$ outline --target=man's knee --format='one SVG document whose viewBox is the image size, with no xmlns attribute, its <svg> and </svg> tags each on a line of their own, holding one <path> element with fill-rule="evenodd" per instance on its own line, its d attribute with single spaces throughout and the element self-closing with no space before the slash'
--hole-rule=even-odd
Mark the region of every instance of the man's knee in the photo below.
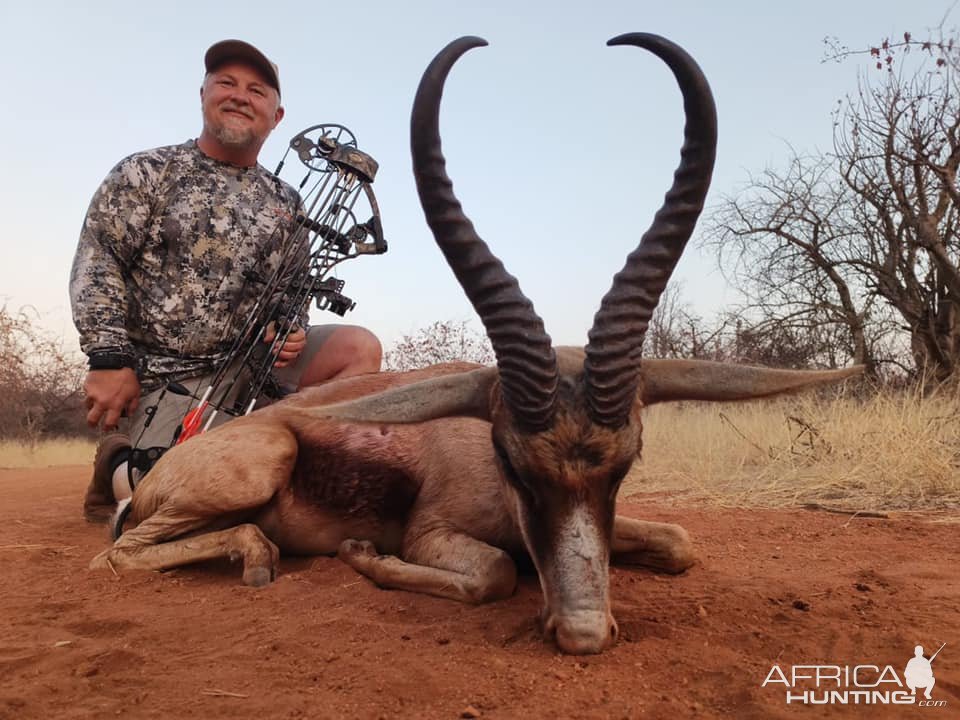
<svg viewBox="0 0 960 720">
<path fill-rule="evenodd" d="M 377 336 L 363 327 L 351 325 L 343 326 L 321 326 L 313 327 L 308 331 L 307 350 L 309 354 L 299 380 L 299 387 L 315 384 L 336 378 L 380 371 L 382 357 L 382 346 Z"/>
<path fill-rule="evenodd" d="M 366 328 L 358 326 L 346 326 L 340 329 L 342 333 L 340 343 L 343 349 L 338 351 L 343 353 L 344 357 L 348 359 L 349 365 L 356 368 L 356 374 L 370 372 L 377 372 L 381 369 L 382 355 L 382 347 L 378 338 Z M 335 333 L 331 339 L 336 338 L 340 333 Z"/>
</svg>

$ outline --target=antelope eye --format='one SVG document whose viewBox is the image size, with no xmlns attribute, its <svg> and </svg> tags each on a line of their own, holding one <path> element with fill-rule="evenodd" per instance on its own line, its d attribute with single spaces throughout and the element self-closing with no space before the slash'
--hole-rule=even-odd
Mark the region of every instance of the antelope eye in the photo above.
<svg viewBox="0 0 960 720">
<path fill-rule="evenodd" d="M 516 470 L 511 462 L 507 453 L 503 446 L 494 441 L 493 445 L 499 463 L 504 475 L 510 484 L 516 489 L 529 496 L 533 495 L 531 489 Z"/>
<path fill-rule="evenodd" d="M 508 455 L 502 445 L 494 441 L 493 445 L 497 459 L 505 474 L 512 480 L 516 477 L 517 473 L 510 460 Z"/>
<path fill-rule="evenodd" d="M 613 483 L 611 484 L 609 494 L 611 500 L 615 499 L 617 495 L 621 485 L 623 477 L 618 478 L 620 479 L 615 479 Z"/>
<path fill-rule="evenodd" d="M 632 462 L 625 467 L 616 469 L 610 476 L 610 487 L 609 491 L 611 500 L 615 498 L 619 490 L 623 480 L 629 471 L 632 464 Z"/>
</svg>

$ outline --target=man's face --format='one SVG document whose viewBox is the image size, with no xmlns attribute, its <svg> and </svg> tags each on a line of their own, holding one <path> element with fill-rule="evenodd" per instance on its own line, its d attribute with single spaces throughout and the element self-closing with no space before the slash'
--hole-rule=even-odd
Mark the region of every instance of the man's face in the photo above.
<svg viewBox="0 0 960 720">
<path fill-rule="evenodd" d="M 279 103 L 279 95 L 256 68 L 240 62 L 227 62 L 206 76 L 201 92 L 202 109 L 205 129 L 223 145 L 229 148 L 258 150 L 283 116 L 283 109 Z"/>
</svg>

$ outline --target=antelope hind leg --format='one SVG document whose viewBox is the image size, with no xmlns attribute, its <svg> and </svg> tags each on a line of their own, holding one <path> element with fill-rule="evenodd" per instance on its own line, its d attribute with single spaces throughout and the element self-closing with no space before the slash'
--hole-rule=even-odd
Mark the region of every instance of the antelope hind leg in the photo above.
<svg viewBox="0 0 960 720">
<path fill-rule="evenodd" d="M 288 429 L 248 417 L 235 420 L 198 440 L 202 445 L 185 445 L 164 456 L 138 489 L 133 499 L 133 518 L 137 519 L 139 513 L 146 515 L 136 527 L 123 533 L 113 546 L 96 556 L 91 563 L 90 568 L 162 570 L 204 560 L 221 558 L 242 559 L 244 564 L 243 580 L 247 585 L 263 586 L 275 578 L 279 559 L 278 549 L 256 525 L 247 523 L 209 532 L 211 525 L 235 516 L 239 520 L 270 501 L 289 473 L 296 459 L 297 441 Z M 204 447 L 209 460 L 199 465 L 191 448 Z"/>
<path fill-rule="evenodd" d="M 615 519 L 613 541 L 611 547 L 611 563 L 647 567 L 654 570 L 674 574 L 681 573 L 696 563 L 697 559 L 693 546 L 686 531 L 680 525 L 642 521 L 617 515 Z"/>
<path fill-rule="evenodd" d="M 154 515 L 132 530 L 125 532 L 114 545 L 96 556 L 89 565 L 93 569 L 112 567 L 118 569 L 164 570 L 200 561 L 223 558 L 232 560 L 243 559 L 243 580 L 245 584 L 257 587 L 265 585 L 275 579 L 279 560 L 279 549 L 268 539 L 257 526 L 249 523 L 222 530 L 156 544 L 147 539 L 164 520 L 160 515 Z M 164 530 L 169 532 L 170 524 L 164 523 Z"/>
<path fill-rule="evenodd" d="M 507 553 L 461 533 L 437 532 L 420 538 L 406 550 L 407 561 L 393 555 L 379 555 L 371 542 L 348 539 L 340 545 L 338 557 L 380 587 L 423 593 L 464 602 L 477 604 L 506 598 L 512 595 L 516 587 L 517 573 L 515 565 Z"/>
</svg>

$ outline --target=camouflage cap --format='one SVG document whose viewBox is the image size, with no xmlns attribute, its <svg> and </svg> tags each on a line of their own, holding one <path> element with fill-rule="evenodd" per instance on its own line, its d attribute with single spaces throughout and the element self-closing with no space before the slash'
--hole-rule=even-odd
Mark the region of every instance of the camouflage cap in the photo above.
<svg viewBox="0 0 960 720">
<path fill-rule="evenodd" d="M 261 71 L 268 83 L 280 93 L 279 75 L 277 65 L 268 59 L 262 52 L 252 45 L 240 40 L 231 39 L 218 42 L 211 46 L 207 51 L 204 59 L 207 72 L 212 72 L 227 61 L 238 60 L 246 62 Z"/>
</svg>

